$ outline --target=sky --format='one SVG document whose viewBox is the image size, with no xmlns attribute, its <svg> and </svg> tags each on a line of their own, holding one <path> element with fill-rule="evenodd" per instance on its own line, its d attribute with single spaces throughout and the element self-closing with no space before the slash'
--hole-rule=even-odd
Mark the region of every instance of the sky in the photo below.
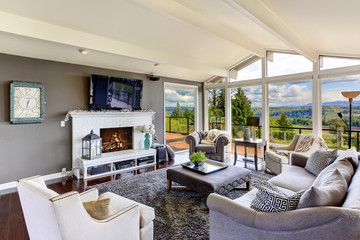
<svg viewBox="0 0 360 240">
<path fill-rule="evenodd" d="M 176 107 L 176 106 L 178 102 L 182 107 L 188 106 L 189 107 L 194 107 L 194 90 L 185 89 L 175 88 L 166 88 L 165 91 L 165 107 Z"/>
<path fill-rule="evenodd" d="M 344 101 L 348 101 L 348 99 L 342 96 L 341 92 L 344 91 L 360 91 L 360 75 L 353 75 L 351 76 L 347 76 L 330 78 L 322 80 L 322 102 Z M 354 101 L 359 101 L 360 97 L 354 99 Z"/>
<path fill-rule="evenodd" d="M 299 106 L 308 104 L 312 102 L 312 85 L 311 80 L 307 81 L 291 83 L 273 84 L 269 84 L 269 94 L 270 107 L 287 106 Z M 313 67 L 311 62 L 301 55 L 282 53 L 273 53 L 273 60 L 267 62 L 268 66 L 268 76 L 278 76 L 288 74 L 312 71 Z M 347 101 L 341 94 L 341 91 L 349 91 L 360 90 L 360 75 L 353 75 L 355 76 L 335 77 L 337 78 L 322 79 L 322 102 Z M 358 59 L 331 57 L 323 57 L 323 65 L 320 69 L 328 69 L 332 68 L 356 65 L 360 64 L 360 60 Z M 238 75 L 236 80 L 232 79 L 234 81 L 259 78 L 261 77 L 261 62 L 260 60 L 238 71 Z M 252 107 L 261 107 L 261 91 L 251 90 L 251 87 L 246 90 L 247 97 L 253 102 Z"/>
<path fill-rule="evenodd" d="M 312 83 L 310 79 L 309 81 L 275 84 L 269 84 L 269 103 L 270 107 L 289 106 L 301 106 L 306 105 L 312 102 Z M 312 63 L 304 57 L 300 55 L 280 53 L 273 53 L 273 61 L 268 61 L 268 76 L 278 76 L 287 74 L 312 71 Z M 322 102 L 346 101 L 348 100 L 341 95 L 341 91 L 347 91 L 360 90 L 360 75 L 348 76 L 322 79 Z M 178 102 L 183 107 L 187 106 L 194 107 L 194 94 L 193 90 L 174 88 L 166 88 L 165 93 L 165 102 L 167 107 L 175 107 Z M 261 62 L 260 60 L 242 69 L 238 73 L 237 80 L 253 79 L 261 77 Z M 347 66 L 359 64 L 360 60 L 354 59 L 349 59 L 330 57 L 323 57 L 323 67 L 320 69 L 326 69 L 343 66 Z M 261 85 L 253 87 L 242 87 L 245 93 L 252 103 L 251 107 L 262 107 Z M 233 93 L 237 90 L 234 88 Z"/>
</svg>

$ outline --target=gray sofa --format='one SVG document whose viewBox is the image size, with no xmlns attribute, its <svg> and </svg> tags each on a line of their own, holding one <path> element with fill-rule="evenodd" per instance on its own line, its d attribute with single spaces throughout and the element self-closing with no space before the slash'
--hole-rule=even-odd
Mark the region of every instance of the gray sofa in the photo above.
<svg viewBox="0 0 360 240">
<path fill-rule="evenodd" d="M 250 203 L 255 197 L 257 189 L 254 189 L 237 199 L 233 200 L 229 199 L 217 194 L 210 194 L 207 200 L 207 204 L 210 210 L 210 239 L 214 240 L 219 239 L 223 240 L 230 239 L 265 239 L 269 240 L 286 239 L 293 240 L 308 239 L 322 239 L 326 240 L 339 239 L 360 239 L 360 167 L 351 167 L 355 168 L 355 172 L 351 179 L 344 201 L 341 207 L 327 206 L 302 208 L 287 212 L 269 213 L 258 212 L 250 208 Z M 280 174 L 269 181 L 277 186 L 285 192 L 290 191 L 296 191 L 310 188 L 317 177 L 304 169 L 308 157 L 299 154 L 293 153 L 291 159 L 291 165 Z"/>
<path fill-rule="evenodd" d="M 200 151 L 205 152 L 207 158 L 219 161 L 224 162 L 225 158 L 225 147 L 230 141 L 229 137 L 225 135 L 220 135 L 216 140 L 216 141 L 215 145 L 205 144 L 201 144 L 201 140 L 202 140 L 207 136 L 208 132 L 204 131 L 195 131 L 197 132 L 193 132 L 187 136 L 186 136 L 185 140 L 188 145 L 189 143 L 189 155 L 190 155 L 195 152 L 199 152 Z"/>
</svg>

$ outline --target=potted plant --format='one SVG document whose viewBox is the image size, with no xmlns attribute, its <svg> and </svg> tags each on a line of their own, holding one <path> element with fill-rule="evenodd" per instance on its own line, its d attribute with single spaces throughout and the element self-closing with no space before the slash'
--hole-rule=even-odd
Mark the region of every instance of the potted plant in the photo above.
<svg viewBox="0 0 360 240">
<path fill-rule="evenodd" d="M 196 166 L 200 166 L 204 164 L 205 160 L 207 159 L 205 155 L 205 152 L 200 151 L 198 152 L 194 152 L 190 157 L 191 162 Z"/>
</svg>

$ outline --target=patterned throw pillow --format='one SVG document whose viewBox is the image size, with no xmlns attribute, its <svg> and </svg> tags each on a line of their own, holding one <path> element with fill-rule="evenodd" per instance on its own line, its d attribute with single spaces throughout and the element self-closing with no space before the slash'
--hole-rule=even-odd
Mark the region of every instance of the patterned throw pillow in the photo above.
<svg viewBox="0 0 360 240">
<path fill-rule="evenodd" d="M 272 184 L 266 181 L 262 181 L 257 185 L 258 191 L 255 198 L 251 203 L 250 207 L 255 210 L 261 212 L 281 212 L 288 211 L 296 209 L 300 199 L 304 191 L 297 192 L 289 196 L 284 193 L 278 188 Z"/>
<path fill-rule="evenodd" d="M 337 156 L 338 149 L 327 151 L 322 147 L 320 147 L 320 148 L 311 154 L 306 163 L 305 169 L 316 176 L 324 169 L 331 164 L 336 160 Z"/>
</svg>

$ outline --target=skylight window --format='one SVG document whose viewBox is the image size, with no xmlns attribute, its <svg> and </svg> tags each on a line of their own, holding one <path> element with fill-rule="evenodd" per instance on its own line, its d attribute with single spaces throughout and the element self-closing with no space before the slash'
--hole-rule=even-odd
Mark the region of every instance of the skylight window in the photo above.
<svg viewBox="0 0 360 240">
<path fill-rule="evenodd" d="M 230 70 L 230 81 L 237 81 L 244 80 L 257 79 L 262 77 L 261 71 L 262 69 L 261 59 L 257 57 L 253 57 L 247 61 L 243 63 L 242 63 Z"/>
<path fill-rule="evenodd" d="M 320 56 L 320 70 L 331 69 L 335 68 L 351 66 L 360 65 L 360 59 L 356 58 L 350 58 L 334 57 L 324 56 Z"/>
<path fill-rule="evenodd" d="M 298 54 L 290 53 L 268 52 L 267 55 L 267 61 L 268 77 L 278 76 L 305 72 L 309 72 L 313 70 L 313 63 L 304 57 Z"/>
</svg>

